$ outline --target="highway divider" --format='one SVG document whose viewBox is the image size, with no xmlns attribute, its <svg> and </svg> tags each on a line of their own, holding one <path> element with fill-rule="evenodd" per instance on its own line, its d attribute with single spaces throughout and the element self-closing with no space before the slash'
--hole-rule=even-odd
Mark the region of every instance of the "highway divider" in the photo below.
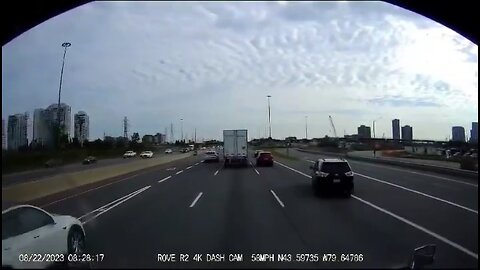
<svg viewBox="0 0 480 270">
<path fill-rule="evenodd" d="M 437 166 L 429 164 L 425 164 L 401 161 L 388 159 L 376 158 L 363 157 L 352 155 L 340 153 L 322 152 L 310 150 L 300 149 L 295 149 L 301 152 L 305 152 L 310 153 L 323 155 L 327 156 L 349 158 L 347 159 L 369 162 L 374 163 L 378 163 L 397 166 L 408 168 L 445 174 L 449 175 L 456 176 L 464 177 L 474 179 L 478 179 L 478 171 L 473 171 Z"/>
<path fill-rule="evenodd" d="M 190 153 L 179 154 L 167 155 L 161 157 L 150 159 L 141 159 L 125 164 L 118 164 L 69 173 L 62 174 L 44 178 L 40 180 L 31 182 L 27 182 L 2 188 L 2 201 L 26 202 L 85 185 L 90 184 L 129 173 L 160 165 L 177 160 L 184 159 L 193 155 Z"/>
</svg>

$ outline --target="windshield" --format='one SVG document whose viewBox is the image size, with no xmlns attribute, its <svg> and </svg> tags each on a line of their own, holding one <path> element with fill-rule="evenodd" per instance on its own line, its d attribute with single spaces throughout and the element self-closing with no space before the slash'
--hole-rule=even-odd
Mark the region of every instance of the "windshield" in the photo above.
<svg viewBox="0 0 480 270">
<path fill-rule="evenodd" d="M 57 216 L 46 226 L 25 224 L 25 234 L 16 235 L 15 221 L 8 221 L 1 235 L 15 235 L 2 242 L 2 267 L 21 268 L 50 268 L 48 257 L 36 263 L 29 261 L 28 254 L 62 254 L 81 253 L 94 259 L 85 264 L 72 264 L 72 268 L 279 268 L 335 268 L 388 269 L 407 264 L 417 246 L 435 244 L 438 248 L 431 268 L 478 269 L 478 46 L 449 28 L 419 14 L 382 1 L 92 1 L 41 22 L 2 47 L 2 200 L 36 206 Z"/>
</svg>

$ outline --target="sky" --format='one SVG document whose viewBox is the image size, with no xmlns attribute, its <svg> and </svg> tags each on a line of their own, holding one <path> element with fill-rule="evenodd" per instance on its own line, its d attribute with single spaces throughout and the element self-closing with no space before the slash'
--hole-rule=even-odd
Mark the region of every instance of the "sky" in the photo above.
<svg viewBox="0 0 480 270">
<path fill-rule="evenodd" d="M 376 123 L 376 137 L 392 138 L 392 119 L 399 118 L 400 124 L 413 126 L 414 139 L 443 140 L 451 135 L 451 126 L 463 125 L 468 133 L 478 114 L 478 46 L 448 28 L 423 16 L 384 2 L 111 2 L 99 1 L 87 4 L 64 13 L 36 26 L 2 47 L 2 119 L 13 113 L 29 112 L 32 119 L 34 108 L 44 108 L 57 101 L 63 49 L 60 44 L 67 41 L 73 44 L 67 50 L 62 89 L 62 101 L 72 106 L 72 115 L 80 110 L 88 112 L 90 119 L 90 139 L 123 135 L 123 116 L 129 118 L 129 133 L 151 134 L 167 132 L 168 140 L 172 123 L 175 140 L 180 138 L 182 124 L 184 137 L 191 138 L 196 128 L 197 139 L 221 139 L 223 129 L 248 129 L 250 138 L 268 136 L 267 95 L 270 95 L 272 138 L 292 136 L 304 139 L 307 125 L 309 137 L 334 136 L 327 116 L 331 115 L 338 135 L 355 134 L 359 125 Z"/>
</svg>

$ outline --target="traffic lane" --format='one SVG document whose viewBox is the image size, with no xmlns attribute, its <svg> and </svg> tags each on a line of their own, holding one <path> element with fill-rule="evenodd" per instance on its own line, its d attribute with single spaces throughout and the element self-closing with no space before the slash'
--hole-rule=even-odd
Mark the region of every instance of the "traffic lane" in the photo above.
<svg viewBox="0 0 480 270">
<path fill-rule="evenodd" d="M 437 254 L 434 266 L 451 268 L 458 267 L 475 267 L 478 261 L 472 257 L 433 237 L 372 207 L 352 198 L 348 199 L 336 197 L 317 198 L 313 194 L 310 180 L 304 176 L 275 164 L 273 168 L 257 168 L 265 179 L 276 191 L 285 204 L 285 210 L 290 218 L 296 225 L 299 231 L 318 252 L 363 254 L 364 261 L 360 263 L 339 263 L 345 267 L 378 268 L 393 267 L 405 264 L 416 247 L 429 243 L 437 243 Z M 363 195 L 355 195 L 369 201 L 371 200 Z"/>
<path fill-rule="evenodd" d="M 134 172 L 123 177 L 119 177 L 112 181 L 101 181 L 95 186 L 77 193 L 67 192 L 62 195 L 56 195 L 54 199 L 47 201 L 43 200 L 32 204 L 39 206 L 50 212 L 60 214 L 68 214 L 76 217 L 80 217 L 87 213 L 136 190 L 150 184 L 155 183 L 160 180 L 188 167 L 200 162 L 199 158 L 190 157 L 189 158 L 178 160 L 150 168 Z"/>
<path fill-rule="evenodd" d="M 250 168 L 234 168 L 222 169 L 216 174 L 220 164 L 211 163 L 198 165 L 193 169 L 152 188 L 128 204 L 120 211 L 114 212 L 97 221 L 97 225 L 91 233 L 87 224 L 87 232 L 93 242 L 92 252 L 101 252 L 114 259 L 95 265 L 95 267 L 146 267 L 150 268 L 193 267 L 209 268 L 226 267 L 230 268 L 251 266 L 262 267 L 280 266 L 291 268 L 292 264 L 273 264 L 265 263 L 255 264 L 249 263 L 251 253 L 262 252 L 275 253 L 296 250 L 300 252 L 306 251 L 300 240 L 292 233 L 292 229 L 284 217 L 281 208 L 262 183 L 258 181 L 258 175 Z M 184 264 L 160 263 L 156 261 L 158 253 L 165 254 L 178 254 L 189 254 L 190 261 L 195 253 L 203 254 L 203 260 L 207 254 L 242 254 L 246 262 L 242 263 L 218 262 L 208 262 Z M 109 234 L 120 234 L 127 227 L 130 234 L 114 238 L 124 244 L 117 245 L 109 240 Z M 200 191 L 203 195 L 197 200 Z M 111 226 L 120 223 L 120 227 Z M 169 182 L 169 186 L 163 184 Z"/>
<path fill-rule="evenodd" d="M 473 209 L 466 209 L 462 206 L 449 201 L 447 202 L 438 200 L 442 198 L 433 198 L 396 187 L 389 184 L 380 182 L 356 174 L 355 177 L 355 194 L 372 202 L 390 211 L 410 220 L 439 234 L 459 244 L 473 252 L 478 253 L 478 213 L 472 212 Z M 311 175 L 311 170 L 306 166 L 302 165 L 302 161 L 293 161 L 280 159 L 279 161 L 308 175 Z M 382 179 L 387 182 L 393 182 L 388 179 Z"/>
<path fill-rule="evenodd" d="M 468 185 L 463 182 L 452 182 L 457 180 L 445 177 L 440 178 L 425 174 L 411 173 L 407 170 L 394 169 L 383 166 L 379 166 L 375 164 L 370 164 L 362 162 L 358 162 L 347 159 L 349 162 L 354 172 L 366 176 L 372 177 L 379 180 L 389 182 L 410 189 L 440 198 L 469 208 L 478 211 L 478 186 Z M 304 156 L 301 160 L 306 162 L 308 166 L 312 165 L 315 159 L 322 158 L 326 156 L 313 155 L 310 157 Z M 454 180 L 450 182 L 448 179 Z"/>
<path fill-rule="evenodd" d="M 443 180 L 449 182 L 452 184 L 459 184 L 458 182 L 468 185 L 478 187 L 478 181 L 473 179 L 459 176 L 446 175 L 439 173 L 412 169 L 399 166 L 388 165 L 379 163 L 360 161 L 348 158 L 346 158 L 349 162 L 357 164 L 374 168 L 375 167 L 382 168 L 386 170 L 391 170 L 393 174 L 398 172 L 405 173 L 409 175 L 416 176 L 420 175 L 432 178 L 434 180 Z M 300 159 L 307 160 L 305 159 L 315 160 L 315 158 L 337 158 L 339 157 L 321 154 L 317 154 L 304 152 L 299 151 L 295 149 L 290 149 L 290 154 Z"/>
<path fill-rule="evenodd" d="M 24 172 L 15 173 L 6 175 L 2 175 L 2 187 L 6 187 L 12 185 L 27 182 L 36 181 L 46 177 L 54 176 L 60 174 L 65 173 L 69 173 L 107 166 L 113 165 L 124 164 L 140 159 L 139 157 L 133 158 L 120 158 L 102 159 L 98 160 L 97 163 L 84 165 L 80 162 L 63 166 L 51 168 L 47 168 Z M 157 154 L 152 158 L 158 158 L 164 154 Z"/>
</svg>

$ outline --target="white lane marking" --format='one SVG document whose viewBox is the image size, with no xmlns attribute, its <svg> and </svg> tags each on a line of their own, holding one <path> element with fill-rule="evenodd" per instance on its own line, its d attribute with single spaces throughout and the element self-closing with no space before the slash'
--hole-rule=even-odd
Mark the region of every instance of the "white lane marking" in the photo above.
<svg viewBox="0 0 480 270">
<path fill-rule="evenodd" d="M 203 160 L 200 162 L 203 163 L 205 161 Z"/>
<path fill-rule="evenodd" d="M 214 177 L 215 176 L 219 173 L 220 169 L 219 169 L 214 173 Z"/>
<path fill-rule="evenodd" d="M 164 178 L 163 179 L 158 181 L 158 183 L 160 183 L 167 180 L 171 178 L 173 176 L 169 176 Z"/>
<path fill-rule="evenodd" d="M 125 202 L 141 193 L 146 190 L 150 188 L 152 186 L 147 186 L 145 187 L 140 189 L 124 196 L 107 204 L 96 209 L 78 218 L 79 220 L 87 216 L 94 214 L 98 212 L 97 214 L 87 220 L 82 222 L 82 224 L 85 224 L 91 221 L 107 212 L 117 206 Z"/>
<path fill-rule="evenodd" d="M 457 249 L 473 257 L 478 260 L 478 254 L 473 252 L 446 238 L 423 227 L 415 223 L 395 214 L 374 204 L 369 202 L 354 195 L 351 195 L 351 197 L 386 214 L 387 214 L 407 224 L 432 236 L 437 239 Z"/>
<path fill-rule="evenodd" d="M 315 163 L 315 161 L 309 160 L 307 159 L 305 160 L 311 163 Z"/>
<path fill-rule="evenodd" d="M 176 172 L 176 176 L 177 175 L 183 172 L 183 170 L 179 170 L 181 171 Z"/>
<path fill-rule="evenodd" d="M 142 173 L 139 173 L 119 180 L 97 187 L 91 189 L 78 193 L 66 197 L 40 206 L 40 208 L 44 208 L 46 207 L 57 203 L 68 199 L 73 198 L 86 193 L 111 185 L 117 183 L 130 179 L 137 176 L 141 174 Z"/>
<path fill-rule="evenodd" d="M 190 166 L 185 169 L 187 170 L 192 168 L 192 166 L 191 166 Z"/>
<path fill-rule="evenodd" d="M 280 206 L 284 208 L 285 207 L 283 203 L 276 194 L 273 190 L 270 190 L 270 191 L 280 205 Z"/>
<path fill-rule="evenodd" d="M 251 161 L 250 162 L 250 163 L 252 167 L 255 171 L 257 174 L 258 175 L 260 175 L 259 171 L 257 170 Z"/>
<path fill-rule="evenodd" d="M 361 162 L 353 160 L 352 160 L 348 162 L 355 163 L 359 163 L 363 165 L 366 165 L 376 167 L 384 168 L 386 169 L 400 171 L 415 174 L 430 177 L 439 179 L 452 182 L 463 184 L 475 187 L 478 187 L 478 184 L 475 184 L 462 181 L 434 175 L 417 172 L 413 171 L 400 169 L 394 168 L 387 166 L 383 166 L 374 164 L 370 164 L 366 162 Z"/>
<path fill-rule="evenodd" d="M 467 254 L 473 257 L 478 260 L 478 254 L 475 253 L 446 238 L 431 231 L 421 226 L 395 214 L 374 204 L 369 202 L 354 195 L 351 195 L 351 197 L 376 209 L 397 219 L 436 238 L 441 241 Z M 275 162 L 289 169 L 309 178 L 312 178 L 303 173 L 298 171 L 278 162 Z"/>
<path fill-rule="evenodd" d="M 195 164 L 195 165 L 199 165 L 199 162 L 198 162 L 196 163 Z"/>
<path fill-rule="evenodd" d="M 170 171 L 176 170 L 176 167 L 170 167 L 172 168 L 168 168 L 165 170 Z"/>
<path fill-rule="evenodd" d="M 279 162 L 275 161 L 273 161 L 279 165 L 291 170 L 300 174 L 306 177 L 310 178 L 312 177 L 302 172 L 288 166 Z"/>
<path fill-rule="evenodd" d="M 365 175 L 359 173 L 355 173 L 355 174 L 365 178 L 385 184 L 393 186 L 407 191 L 427 197 L 436 200 L 440 201 L 459 208 L 472 212 L 478 215 L 478 211 L 446 200 L 415 190 L 399 185 L 382 180 L 378 179 Z"/>
<path fill-rule="evenodd" d="M 462 209 L 472 212 L 478 215 L 478 211 L 455 203 L 447 200 L 443 199 L 415 190 L 399 185 L 386 181 L 378 179 L 365 175 L 355 172 L 355 174 L 365 178 L 385 184 L 393 186 L 420 195 L 436 200 L 443 202 Z"/>
<path fill-rule="evenodd" d="M 189 207 L 191 208 L 194 207 L 197 202 L 203 194 L 203 192 L 200 192 L 192 203 Z"/>
</svg>

